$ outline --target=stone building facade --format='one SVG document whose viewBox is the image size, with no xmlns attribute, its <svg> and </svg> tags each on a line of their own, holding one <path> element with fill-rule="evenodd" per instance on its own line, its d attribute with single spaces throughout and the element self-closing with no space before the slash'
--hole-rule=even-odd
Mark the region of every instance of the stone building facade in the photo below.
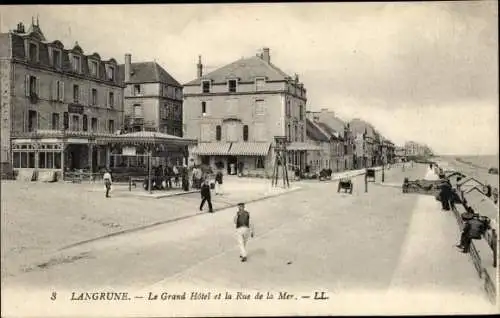
<svg viewBox="0 0 500 318">
<path fill-rule="evenodd" d="M 125 64 L 119 65 L 119 72 L 124 81 L 124 117 L 126 130 L 130 132 L 143 131 L 155 131 L 176 136 L 182 137 L 182 108 L 183 102 L 182 89 L 182 85 L 178 82 L 163 68 L 157 62 L 146 62 L 132 63 L 132 58 L 131 54 L 125 54 Z"/>
<path fill-rule="evenodd" d="M 239 173 L 246 175 L 271 176 L 273 171 L 275 154 L 273 150 L 275 136 L 286 136 L 288 141 L 288 155 L 290 167 L 305 168 L 308 146 L 305 141 L 306 133 L 306 90 L 296 75 L 293 79 L 271 63 L 270 50 L 264 47 L 262 54 L 248 58 L 243 58 L 204 75 L 202 71 L 201 56 L 197 66 L 197 78 L 184 85 L 184 106 L 183 110 L 184 135 L 189 138 L 196 138 L 200 143 L 193 150 L 193 161 L 224 169 L 229 173 Z"/>
<path fill-rule="evenodd" d="M 93 156 L 95 165 L 104 165 L 106 158 L 106 149 L 96 146 L 91 152 L 88 148 L 90 134 L 111 134 L 120 129 L 123 120 L 122 83 L 118 76 L 118 65 L 114 59 L 103 60 L 97 52 L 87 55 L 77 42 L 72 48 L 65 48 L 59 40 L 47 41 L 37 21 L 33 21 L 28 31 L 21 22 L 15 30 L 0 35 L 0 47 L 2 74 L 1 86 L 2 90 L 2 162 L 12 163 L 14 168 L 36 168 L 61 170 L 64 161 L 67 168 L 89 168 L 89 157 Z M 57 138 L 51 138 L 61 132 L 76 132 L 89 138 L 80 140 Z"/>
</svg>

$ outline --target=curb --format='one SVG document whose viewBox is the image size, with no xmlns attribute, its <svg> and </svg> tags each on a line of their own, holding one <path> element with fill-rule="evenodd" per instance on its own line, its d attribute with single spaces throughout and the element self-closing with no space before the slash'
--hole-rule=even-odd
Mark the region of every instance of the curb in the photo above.
<svg viewBox="0 0 500 318">
<path fill-rule="evenodd" d="M 108 238 L 139 231 L 165 224 L 171 223 L 198 216 L 207 214 L 207 212 L 199 212 L 192 214 L 186 215 L 171 219 L 157 222 L 133 228 L 107 234 L 96 238 L 90 239 L 75 243 L 69 245 L 58 249 L 58 251 L 62 251 L 89 243 Z M 269 195 L 251 200 L 247 201 L 242 201 L 246 204 L 252 203 L 288 194 L 295 191 L 302 190 L 299 186 L 298 188 L 294 188 L 287 192 Z M 237 202 L 221 209 L 214 209 L 214 211 L 222 211 L 237 207 Z"/>
</svg>

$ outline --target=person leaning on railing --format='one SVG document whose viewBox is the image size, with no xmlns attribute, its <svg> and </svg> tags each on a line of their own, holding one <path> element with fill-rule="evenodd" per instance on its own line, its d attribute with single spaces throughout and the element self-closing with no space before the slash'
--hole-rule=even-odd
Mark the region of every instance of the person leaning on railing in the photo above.
<svg viewBox="0 0 500 318">
<path fill-rule="evenodd" d="M 465 223 L 461 234 L 460 243 L 456 246 L 461 249 L 461 253 L 469 253 L 470 245 L 473 239 L 481 239 L 486 232 L 489 228 L 489 219 L 474 212 L 472 208 L 468 207 L 466 213 L 462 214 L 462 219 Z"/>
</svg>

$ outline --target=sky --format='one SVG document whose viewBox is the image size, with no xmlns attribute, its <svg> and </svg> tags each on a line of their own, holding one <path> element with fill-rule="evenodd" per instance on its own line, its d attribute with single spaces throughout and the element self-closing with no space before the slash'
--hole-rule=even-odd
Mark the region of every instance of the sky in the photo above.
<svg viewBox="0 0 500 318">
<path fill-rule="evenodd" d="M 202 55 L 205 73 L 241 58 L 253 56 L 264 47 L 270 47 L 271 62 L 292 76 L 297 73 L 307 89 L 307 110 L 331 109 L 343 120 L 358 118 L 368 121 L 384 136 L 399 144 L 411 140 L 428 144 L 437 154 L 467 154 L 471 155 L 498 154 L 499 135 L 498 50 L 498 2 L 485 0 L 466 2 L 330 3 L 229 4 L 73 6 L 0 6 L 0 26 L 2 33 L 14 29 L 21 20 L 27 27 L 38 14 L 40 26 L 48 40 L 60 40 L 68 49 L 78 42 L 86 54 L 97 52 L 105 59 L 112 57 L 122 64 L 126 53 L 132 53 L 132 61 L 156 61 L 180 82 L 185 83 L 195 78 L 198 55 Z"/>
</svg>

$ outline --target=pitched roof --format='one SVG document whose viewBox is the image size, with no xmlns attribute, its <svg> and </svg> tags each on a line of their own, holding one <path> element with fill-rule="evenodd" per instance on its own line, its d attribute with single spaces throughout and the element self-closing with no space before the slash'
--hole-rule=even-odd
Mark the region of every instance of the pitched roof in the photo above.
<svg viewBox="0 0 500 318">
<path fill-rule="evenodd" d="M 132 72 L 129 83 L 158 83 L 158 82 L 174 86 L 181 87 L 182 85 L 162 67 L 158 63 L 154 62 L 139 62 L 137 63 L 131 63 L 131 70 Z M 120 79 L 125 79 L 125 65 L 120 63 L 119 68 Z"/>
<path fill-rule="evenodd" d="M 358 134 L 363 134 L 366 130 L 367 136 L 368 137 L 370 137 L 374 138 L 376 134 L 373 126 L 369 123 L 360 119 L 355 118 L 357 119 L 352 119 L 349 123 L 350 128 L 354 135 L 360 133 Z"/>
<path fill-rule="evenodd" d="M 74 73 L 71 60 L 70 59 L 70 54 L 74 52 L 74 48 L 70 49 L 63 49 L 61 41 L 46 42 L 35 39 L 38 43 L 39 52 L 38 56 L 39 58 L 38 65 L 56 70 L 51 61 L 49 53 L 49 47 L 55 46 L 61 49 L 61 66 L 60 70 L 66 73 Z M 24 61 L 26 58 L 25 38 L 31 36 L 30 34 L 26 35 L 22 35 L 15 33 L 11 33 L 11 38 L 12 58 L 15 60 L 19 60 Z M 114 59 L 111 59 L 107 61 L 99 60 L 95 61 L 99 64 L 97 78 L 101 80 L 107 81 L 112 84 L 121 86 L 122 82 L 120 80 L 119 74 L 114 82 L 108 79 L 106 72 L 105 64 L 110 63 L 114 64 Z M 88 56 L 82 53 L 81 58 L 81 71 L 80 75 L 88 76 L 94 79 L 96 78 L 91 72 L 88 61 L 93 56 Z"/>
<path fill-rule="evenodd" d="M 338 131 L 332 128 L 331 126 L 324 122 L 317 122 L 318 126 L 320 127 L 332 136 L 337 139 L 342 138 L 343 134 L 343 132 L 342 131 Z"/>
<path fill-rule="evenodd" d="M 269 81 L 281 81 L 290 76 L 271 63 L 268 63 L 258 56 L 253 57 L 240 59 L 204 75 L 200 78 L 195 79 L 185 84 L 186 85 L 200 85 L 202 80 L 209 79 L 216 83 L 225 83 L 228 78 L 237 78 L 242 82 L 253 82 L 256 77 L 264 77 Z"/>
<path fill-rule="evenodd" d="M 316 123 L 315 123 L 309 119 L 306 118 L 306 131 L 307 137 L 308 137 L 313 140 L 316 141 L 328 142 L 330 138 L 331 137 L 324 133 L 324 131 L 319 128 Z"/>
</svg>

